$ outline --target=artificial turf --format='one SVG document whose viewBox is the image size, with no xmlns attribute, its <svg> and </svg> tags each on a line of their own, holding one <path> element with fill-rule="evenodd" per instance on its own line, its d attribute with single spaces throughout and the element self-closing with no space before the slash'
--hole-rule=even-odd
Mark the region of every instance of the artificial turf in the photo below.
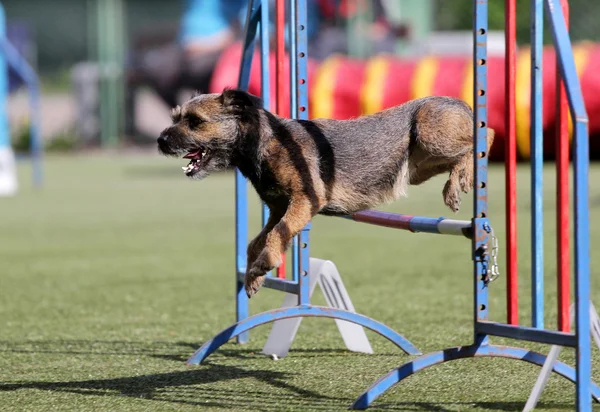
<svg viewBox="0 0 600 412">
<path fill-rule="evenodd" d="M 30 187 L 28 163 L 19 164 L 20 190 L 16 197 L 0 199 L 0 262 L 0 410 L 208 410 L 343 410 L 379 376 L 410 359 L 382 337 L 368 332 L 375 355 L 347 352 L 332 320 L 304 319 L 289 356 L 276 362 L 259 353 L 271 326 L 253 329 L 249 345 L 226 344 L 200 366 L 186 366 L 184 362 L 200 344 L 234 321 L 234 224 L 233 181 L 231 173 L 217 174 L 200 183 L 187 180 L 178 169 L 181 162 L 152 155 L 93 155 L 50 157 L 45 161 L 46 184 L 40 191 Z M 335 261 L 357 310 L 396 329 L 424 352 L 472 343 L 472 265 L 469 241 L 459 238 L 395 231 L 328 217 L 316 217 L 312 231 L 311 255 Z M 521 410 L 540 369 L 533 365 L 506 359 L 468 359 L 432 367 L 410 378 L 376 400 L 372 409 L 435 411 L 494 410 Z M 520 322 L 530 325 L 529 170 L 524 164 L 518 171 L 518 198 L 520 297 Z M 489 168 L 490 219 L 500 240 L 501 277 L 490 288 L 491 320 L 505 320 L 504 233 L 504 189 L 502 165 Z M 546 327 L 556 326 L 554 168 L 545 166 L 545 193 Z M 442 203 L 443 176 L 411 189 L 408 197 L 382 209 L 432 217 L 452 215 Z M 553 375 L 540 401 L 539 410 L 574 410 L 574 385 Z M 600 256 L 593 252 L 600 239 L 596 226 L 600 215 L 600 165 L 591 166 L 592 281 L 597 283 Z M 250 303 L 253 314 L 281 305 L 281 293 L 263 289 Z M 251 234 L 259 230 L 259 203 L 251 189 Z M 469 219 L 472 212 L 472 195 L 464 195 L 462 209 L 454 218 Z M 493 342 L 548 351 L 548 346 L 494 338 Z M 600 378 L 600 352 L 594 348 L 594 377 Z M 573 364 L 573 350 L 565 349 L 560 359 Z M 599 290 L 591 290 L 594 301 L 600 302 Z M 323 304 L 324 300 L 318 292 L 313 302 Z"/>
</svg>

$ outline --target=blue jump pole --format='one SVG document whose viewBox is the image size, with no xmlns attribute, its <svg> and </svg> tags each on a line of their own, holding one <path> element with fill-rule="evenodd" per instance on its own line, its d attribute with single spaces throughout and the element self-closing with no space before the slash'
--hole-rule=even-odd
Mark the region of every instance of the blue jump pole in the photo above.
<svg viewBox="0 0 600 412">
<path fill-rule="evenodd" d="M 577 382 L 576 393 L 576 403 L 579 411 L 591 411 L 591 349 L 590 324 L 590 250 L 589 207 L 589 142 L 588 119 L 580 84 L 575 65 L 571 43 L 560 2 L 556 0 L 546 0 L 545 4 L 552 28 L 551 32 L 555 46 L 557 50 L 560 73 L 564 82 L 571 113 L 574 123 L 574 175 L 575 187 L 574 191 L 575 215 L 575 290 L 576 314 L 575 318 L 576 326 L 576 373 Z"/>
<path fill-rule="evenodd" d="M 532 326 L 538 328 L 544 328 L 544 247 L 543 222 L 543 104 L 542 54 L 543 50 L 543 0 L 531 0 L 530 13 L 531 35 L 531 74 L 530 137 L 531 159 L 531 226 L 532 236 L 531 246 L 532 258 Z"/>
<path fill-rule="evenodd" d="M 237 168 L 235 174 L 235 197 L 236 257 L 236 274 L 235 278 L 236 286 L 236 321 L 239 322 L 245 319 L 249 316 L 248 298 L 244 288 L 243 277 L 246 271 L 247 257 L 248 229 L 248 189 L 246 179 Z M 249 84 L 250 72 L 255 44 L 257 27 L 260 19 L 261 0 L 249 0 L 248 7 L 245 37 L 243 55 L 240 65 L 240 72 L 238 82 L 238 88 L 247 90 Z M 245 331 L 236 336 L 237 343 L 248 343 L 248 332 Z"/>
<path fill-rule="evenodd" d="M 488 6 L 487 0 L 476 0 L 474 4 L 473 57 L 474 87 L 474 148 L 474 197 L 473 222 L 474 234 L 472 244 L 472 257 L 474 261 L 474 319 L 475 323 L 488 320 L 488 288 L 489 256 L 486 248 L 489 243 L 490 224 L 487 218 L 488 212 L 487 173 L 488 169 L 487 136 L 487 125 L 488 121 L 487 108 L 487 77 L 488 73 L 487 56 Z M 475 345 L 486 345 L 488 340 L 487 335 L 479 332 L 475 328 Z"/>
<path fill-rule="evenodd" d="M 16 194 L 18 183 L 17 185 L 15 159 L 10 140 L 10 130 L 7 116 L 8 84 L 8 68 L 4 53 L 0 53 L 0 58 L 0 195 L 5 196 L 10 196 Z M 0 3 L 0 38 L 5 42 L 6 38 L 5 15 L 4 10 Z"/>
<path fill-rule="evenodd" d="M 486 0 L 474 0 L 474 105 L 475 173 L 473 235 L 474 283 L 474 325 L 475 339 L 472 345 L 450 348 L 424 355 L 410 361 L 391 371 L 376 382 L 357 398 L 351 408 L 366 409 L 377 397 L 404 378 L 433 365 L 459 359 L 483 356 L 500 357 L 525 361 L 542 366 L 546 360 L 546 356 L 521 348 L 493 345 L 488 342 L 491 335 L 542 343 L 573 347 L 576 349 L 576 369 L 556 361 L 553 365 L 553 371 L 576 383 L 576 405 L 578 411 L 591 411 L 592 396 L 598 401 L 600 390 L 591 380 L 590 325 L 590 270 L 589 195 L 588 191 L 589 151 L 588 120 L 573 57 L 572 49 L 559 0 L 544 0 L 551 24 L 554 44 L 558 50 L 561 74 L 566 86 L 571 112 L 575 125 L 575 196 L 576 296 L 576 334 L 543 329 L 543 320 L 538 307 L 542 299 L 533 300 L 534 328 L 488 321 L 488 278 L 489 266 L 487 246 L 491 230 L 487 215 L 487 90 L 487 23 L 488 9 Z M 532 193 L 535 204 L 532 211 L 536 220 L 532 227 L 534 238 L 538 236 L 533 258 L 539 260 L 531 275 L 538 288 L 533 294 L 541 293 L 541 254 L 536 256 L 542 246 L 540 233 L 542 217 L 539 204 L 535 199 L 541 189 L 541 175 L 538 171 L 539 156 L 532 167 Z M 532 0 L 532 14 L 535 21 L 533 61 L 539 63 L 540 39 L 542 31 L 540 1 Z M 541 67 L 533 65 L 532 72 L 532 105 L 541 106 Z M 411 216 L 391 222 L 383 216 L 379 223 L 384 226 L 399 225 L 411 229 Z M 532 109 L 532 133 L 536 133 L 541 124 L 541 112 L 538 106 Z M 535 153 L 541 155 L 541 137 L 533 135 L 532 140 Z M 424 220 L 425 231 L 433 232 L 437 229 L 435 222 Z"/>
<path fill-rule="evenodd" d="M 600 388 L 591 382 L 589 318 L 589 231 L 588 190 L 589 148 L 586 112 L 562 11 L 556 0 L 545 0 L 551 23 L 554 41 L 559 53 L 560 70 L 566 86 L 571 112 L 575 121 L 575 145 L 576 313 L 577 334 L 492 322 L 488 320 L 488 287 L 492 274 L 488 247 L 493 231 L 488 218 L 487 85 L 487 55 L 488 1 L 474 0 L 473 55 L 474 79 L 474 165 L 475 178 L 473 218 L 471 222 L 402 215 L 376 211 L 363 211 L 345 217 L 356 221 L 410 231 L 463 236 L 472 240 L 474 295 L 474 341 L 471 345 L 449 348 L 413 359 L 390 372 L 365 391 L 351 407 L 362 410 L 394 384 L 418 371 L 439 363 L 470 357 L 490 356 L 527 361 L 541 366 L 546 361 L 546 356 L 521 348 L 493 345 L 489 343 L 489 335 L 574 347 L 577 352 L 576 369 L 557 362 L 553 367 L 555 372 L 576 383 L 578 410 L 590 411 L 592 396 L 600 397 Z M 292 281 L 267 276 L 264 286 L 298 295 L 298 305 L 272 310 L 248 317 L 248 301 L 241 281 L 246 269 L 246 244 L 248 240 L 247 201 L 247 185 L 242 175 L 236 170 L 236 248 L 237 322 L 209 340 L 188 360 L 188 364 L 198 364 L 228 340 L 237 337 L 239 342 L 246 342 L 249 329 L 270 322 L 287 318 L 311 316 L 326 317 L 350 321 L 378 332 L 409 354 L 418 354 L 418 350 L 401 335 L 382 324 L 362 315 L 333 308 L 324 308 L 310 305 L 308 283 L 304 279 L 308 273 L 310 224 L 306 226 L 294 240 L 294 276 Z M 290 0 L 291 114 L 295 119 L 308 119 L 306 27 L 307 6 L 305 0 Z M 249 4 L 243 55 L 240 71 L 239 88 L 247 89 L 258 21 L 266 15 L 261 9 L 262 0 L 252 0 Z M 534 69 L 534 93 L 539 80 Z M 263 82 L 268 82 L 268 76 L 263 68 Z M 542 103 L 533 94 L 534 105 Z M 533 178 L 534 186 L 540 184 L 541 180 Z M 537 116 L 539 112 L 534 110 L 531 116 Z M 537 59 L 535 50 L 533 60 Z"/>
<path fill-rule="evenodd" d="M 8 95 L 8 66 L 3 52 L 0 56 L 0 132 L 0 148 L 4 149 L 11 147 L 8 120 L 6 107 Z M 0 36 L 4 43 L 6 40 L 6 22 L 4 9 L 0 3 Z"/>
<path fill-rule="evenodd" d="M 299 119 L 298 103 L 300 90 L 298 70 L 299 71 L 297 55 L 298 51 L 297 32 L 298 21 L 297 10 L 297 6 L 298 0 L 289 0 L 288 5 L 288 10 L 290 10 L 289 38 L 291 39 L 289 46 L 290 70 L 290 114 L 292 119 Z M 300 264 L 299 259 L 299 234 L 293 238 L 292 249 L 292 279 L 295 283 L 299 281 L 299 268 Z M 306 0 L 300 0 L 302 4 Z"/>
<path fill-rule="evenodd" d="M 308 67 L 307 63 L 308 57 L 307 14 L 307 0 L 290 0 L 290 7 L 292 19 L 290 23 L 291 29 L 291 38 L 294 45 L 292 52 L 290 53 L 291 59 L 291 67 L 295 67 L 294 76 L 291 77 L 292 85 L 291 89 L 296 89 L 297 93 L 294 96 L 297 100 L 292 112 L 298 120 L 308 120 Z M 293 276 L 299 282 L 300 292 L 298 296 L 298 305 L 306 305 L 310 303 L 310 297 L 308 276 L 309 264 L 309 233 L 311 224 L 308 224 L 294 240 L 293 245 L 295 252 L 293 258 L 294 263 Z"/>
<path fill-rule="evenodd" d="M 263 108 L 266 110 L 270 110 L 271 106 L 270 101 L 270 72 L 269 57 L 270 53 L 269 36 L 270 25 L 269 24 L 269 0 L 261 0 L 260 35 L 260 48 L 261 62 L 260 66 L 261 70 L 261 98 L 263 101 Z M 266 204 L 262 203 L 262 225 L 264 226 L 268 219 L 269 213 L 269 209 Z"/>
<path fill-rule="evenodd" d="M 432 218 L 392 213 L 373 210 L 368 210 L 341 217 L 358 222 L 367 223 L 373 225 L 397 229 L 406 230 L 416 233 L 421 232 L 425 233 L 463 236 L 469 238 L 473 238 L 472 223 L 468 221 L 455 220 L 442 217 L 438 218 Z"/>
<path fill-rule="evenodd" d="M 392 342 L 407 354 L 414 355 L 420 354 L 419 350 L 400 334 L 390 328 L 363 315 L 338 308 L 314 306 L 310 304 L 310 293 L 308 277 L 310 258 L 310 249 L 309 238 L 310 224 L 306 225 L 294 239 L 293 254 L 294 267 L 292 280 L 267 276 L 263 287 L 298 295 L 298 305 L 266 311 L 253 316 L 248 316 L 248 301 L 243 284 L 247 261 L 248 221 L 247 184 L 240 172 L 236 171 L 236 323 L 232 325 L 204 343 L 188 360 L 187 364 L 198 364 L 230 339 L 237 338 L 238 343 L 248 342 L 248 331 L 254 327 L 279 320 L 297 317 L 324 317 L 351 322 L 376 331 Z M 290 38 L 292 117 L 301 120 L 308 120 L 307 33 L 307 5 L 305 0 L 290 0 Z M 248 6 L 248 14 L 238 88 L 247 90 L 258 23 L 267 16 L 261 9 L 264 5 L 263 0 L 251 0 Z M 267 55 L 263 54 L 266 48 L 263 43 L 261 60 L 265 69 Z M 266 37 L 264 30 L 266 25 L 261 25 L 262 43 Z M 268 82 L 268 76 L 263 68 L 262 82 Z"/>
</svg>

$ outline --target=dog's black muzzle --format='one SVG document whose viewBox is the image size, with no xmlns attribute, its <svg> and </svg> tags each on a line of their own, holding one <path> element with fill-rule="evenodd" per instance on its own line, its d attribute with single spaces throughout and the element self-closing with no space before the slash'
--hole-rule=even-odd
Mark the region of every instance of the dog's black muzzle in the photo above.
<svg viewBox="0 0 600 412">
<path fill-rule="evenodd" d="M 177 151 L 172 147 L 171 142 L 169 138 L 169 134 L 164 132 L 157 138 L 158 149 L 162 154 L 171 156 L 173 155 L 177 155 Z"/>
</svg>

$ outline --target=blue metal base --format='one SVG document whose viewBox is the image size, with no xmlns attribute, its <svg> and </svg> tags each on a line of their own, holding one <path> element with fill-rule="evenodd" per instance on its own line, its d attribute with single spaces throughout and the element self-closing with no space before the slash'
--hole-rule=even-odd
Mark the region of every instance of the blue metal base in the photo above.
<svg viewBox="0 0 600 412">
<path fill-rule="evenodd" d="M 401 335 L 392 329 L 383 324 L 363 315 L 335 308 L 309 305 L 304 305 L 267 311 L 247 318 L 230 326 L 202 345 L 187 362 L 188 365 L 195 365 L 199 364 L 210 355 L 229 340 L 255 327 L 268 323 L 284 319 L 299 317 L 324 317 L 348 321 L 362 326 L 375 332 L 388 339 L 406 353 L 410 355 L 420 355 L 421 353 L 414 345 Z"/>
<path fill-rule="evenodd" d="M 543 365 L 547 357 L 539 353 L 516 347 L 491 345 L 471 345 L 462 347 L 455 347 L 427 354 L 412 360 L 393 370 L 370 386 L 366 391 L 355 400 L 350 409 L 361 410 L 365 409 L 376 399 L 395 384 L 417 372 L 434 365 L 454 360 L 475 357 L 499 357 L 520 360 L 541 366 Z M 561 362 L 556 362 L 553 367 L 553 371 L 572 382 L 576 382 L 575 369 Z M 593 382 L 592 387 L 592 396 L 596 401 L 600 401 L 600 388 Z"/>
</svg>

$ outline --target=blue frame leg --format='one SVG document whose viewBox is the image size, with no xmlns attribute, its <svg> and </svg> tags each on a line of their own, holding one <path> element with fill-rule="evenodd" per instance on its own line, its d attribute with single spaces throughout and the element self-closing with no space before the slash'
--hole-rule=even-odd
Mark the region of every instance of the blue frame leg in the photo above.
<svg viewBox="0 0 600 412">
<path fill-rule="evenodd" d="M 368 408 L 373 401 L 386 391 L 397 383 L 419 371 L 434 365 L 455 360 L 476 357 L 498 357 L 525 361 L 542 367 L 548 356 L 539 353 L 516 347 L 492 345 L 470 345 L 446 349 L 421 356 L 406 363 L 388 373 L 377 381 L 355 400 L 350 409 L 361 410 Z M 554 362 L 553 371 L 574 383 L 576 382 L 576 374 L 575 369 L 561 362 Z M 591 395 L 596 401 L 600 401 L 600 388 L 595 384 L 591 384 Z"/>
<path fill-rule="evenodd" d="M 247 261 L 248 224 L 248 189 L 247 181 L 237 168 L 235 171 L 235 196 L 236 260 L 235 294 L 236 298 L 236 320 L 239 321 L 248 317 L 249 311 L 249 304 L 243 283 L 237 275 L 239 273 L 245 273 Z M 245 36 L 243 50 L 243 56 L 240 63 L 240 67 L 238 83 L 238 88 L 244 90 L 248 89 L 253 53 L 255 48 L 257 28 L 261 17 L 261 0 L 251 0 L 248 5 Z M 237 336 L 237 342 L 241 344 L 247 343 L 249 339 L 248 333 L 242 333 Z"/>
<path fill-rule="evenodd" d="M 360 325 L 373 331 L 388 339 L 406 353 L 410 355 L 420 355 L 421 353 L 413 344 L 401 335 L 389 327 L 366 316 L 356 313 L 334 308 L 308 305 L 296 306 L 268 311 L 249 317 L 238 322 L 225 329 L 204 344 L 185 362 L 189 365 L 198 365 L 221 346 L 233 338 L 245 333 L 251 329 L 264 324 L 284 319 L 299 317 L 323 317 L 348 321 Z"/>
</svg>

